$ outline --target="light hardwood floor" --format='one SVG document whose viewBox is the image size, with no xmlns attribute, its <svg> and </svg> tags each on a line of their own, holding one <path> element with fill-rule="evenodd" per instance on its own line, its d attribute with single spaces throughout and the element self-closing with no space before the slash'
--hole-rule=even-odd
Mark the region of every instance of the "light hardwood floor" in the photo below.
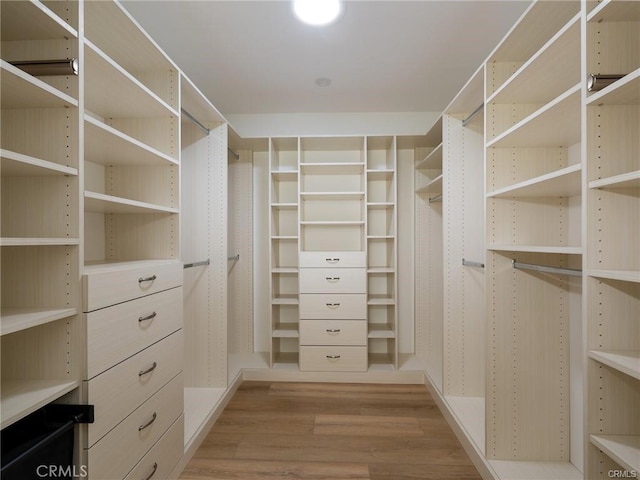
<svg viewBox="0 0 640 480">
<path fill-rule="evenodd" d="M 424 386 L 408 385 L 243 382 L 182 474 L 180 480 L 263 480 L 400 480 L 419 479 L 442 480 L 482 480 Z"/>
</svg>

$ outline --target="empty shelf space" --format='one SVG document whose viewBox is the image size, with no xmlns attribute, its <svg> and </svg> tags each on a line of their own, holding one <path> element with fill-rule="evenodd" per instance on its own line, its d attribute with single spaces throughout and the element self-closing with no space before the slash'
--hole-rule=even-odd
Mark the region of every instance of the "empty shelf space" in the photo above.
<svg viewBox="0 0 640 480">
<path fill-rule="evenodd" d="M 85 210 L 89 212 L 104 213 L 178 213 L 178 209 L 123 198 L 94 192 L 85 191 L 84 195 L 85 199 Z"/>
<path fill-rule="evenodd" d="M 271 207 L 275 209 L 287 210 L 291 210 L 299 208 L 297 203 L 273 203 L 272 202 Z"/>
<path fill-rule="evenodd" d="M 608 22 L 624 21 L 627 22 L 640 20 L 640 3 L 633 1 L 605 0 L 597 5 L 587 16 L 587 22 L 598 23 L 603 21 Z"/>
<path fill-rule="evenodd" d="M 297 267 L 275 267 L 277 268 L 272 268 L 271 272 L 275 274 L 298 274 L 299 271 Z"/>
<path fill-rule="evenodd" d="M 178 160 L 171 157 L 143 143 L 88 115 L 85 115 L 85 159 L 91 162 L 104 165 L 164 165 L 178 165 Z"/>
<path fill-rule="evenodd" d="M 640 283 L 640 271 L 628 270 L 609 270 L 595 269 L 588 272 L 590 276 L 599 278 L 632 282 L 636 283 Z"/>
<path fill-rule="evenodd" d="M 590 95 L 587 100 L 587 105 L 636 105 L 640 104 L 640 68 L 639 68 L 600 91 Z"/>
<path fill-rule="evenodd" d="M 377 297 L 371 294 L 367 302 L 368 305 L 373 305 L 384 306 L 395 305 L 395 302 L 396 303 L 394 299 L 390 297 L 383 297 L 381 296 Z"/>
<path fill-rule="evenodd" d="M 352 200 L 360 200 L 364 198 L 364 192 L 359 191 L 355 192 L 301 192 L 301 200 L 329 200 L 333 201 Z"/>
<path fill-rule="evenodd" d="M 589 182 L 589 188 L 595 189 L 600 188 L 616 189 L 629 188 L 640 188 L 640 170 L 631 172 Z"/>
<path fill-rule="evenodd" d="M 32 76 L 3 60 L 0 60 L 0 81 L 2 85 L 0 100 L 2 109 L 33 108 L 77 107 L 79 103 L 75 99 L 33 76 Z"/>
<path fill-rule="evenodd" d="M 300 163 L 300 172 L 304 175 L 311 175 L 315 174 L 326 175 L 351 174 L 359 174 L 364 173 L 365 169 L 364 163 L 352 163 L 328 162 L 326 163 Z"/>
<path fill-rule="evenodd" d="M 415 168 L 419 170 L 426 169 L 442 169 L 442 143 L 441 143 L 422 160 L 416 164 Z"/>
<path fill-rule="evenodd" d="M 277 180 L 285 180 L 296 181 L 298 174 L 298 170 L 272 170 L 270 173 L 273 178 Z"/>
<path fill-rule="evenodd" d="M 492 197 L 496 198 L 505 197 L 569 197 L 581 194 L 581 174 L 582 168 L 581 164 L 577 164 L 537 177 L 488 193 L 486 197 Z"/>
<path fill-rule="evenodd" d="M 519 252 L 540 253 L 570 254 L 575 255 L 582 255 L 582 247 L 566 246 L 548 246 L 526 245 L 502 245 L 492 244 L 487 247 L 488 250 L 493 251 Z"/>
<path fill-rule="evenodd" d="M 640 380 L 640 351 L 613 351 L 589 350 L 588 354 L 589 357 L 614 369 Z"/>
<path fill-rule="evenodd" d="M 297 295 L 296 296 L 286 297 L 282 296 L 280 297 L 276 297 L 271 300 L 272 305 L 298 305 L 299 301 Z"/>
<path fill-rule="evenodd" d="M 83 274 L 86 275 L 94 275 L 101 274 L 142 267 L 144 268 L 149 267 L 174 264 L 177 263 L 183 264 L 179 260 L 165 259 L 156 259 L 152 260 L 117 261 L 87 262 L 84 267 Z"/>
<path fill-rule="evenodd" d="M 272 332 L 272 338 L 298 338 L 299 334 L 298 323 L 281 323 L 277 324 Z"/>
<path fill-rule="evenodd" d="M 370 169 L 366 170 L 368 180 L 388 180 L 392 179 L 396 172 L 392 169 Z"/>
<path fill-rule="evenodd" d="M 590 435 L 590 442 L 600 449 L 621 466 L 628 471 L 640 471 L 640 436 L 634 435 Z"/>
<path fill-rule="evenodd" d="M 69 238 L 65 237 L 59 238 L 42 238 L 38 237 L 28 238 L 6 237 L 2 237 L 0 240 L 0 246 L 5 247 L 35 246 L 66 246 L 79 245 L 79 238 Z"/>
<path fill-rule="evenodd" d="M 0 149 L 0 171 L 3 177 L 18 176 L 40 176 L 57 175 L 78 176 L 78 169 L 62 165 L 42 159 L 3 149 Z"/>
<path fill-rule="evenodd" d="M 1 37 L 2 41 L 40 40 L 63 39 L 70 37 L 77 38 L 77 31 L 69 25 L 40 1 L 17 1 L 13 2 L 3 2 L 2 9 Z"/>
<path fill-rule="evenodd" d="M 387 325 L 383 325 L 369 324 L 368 329 L 368 338 L 388 338 L 392 339 L 397 337 L 391 326 Z"/>
<path fill-rule="evenodd" d="M 366 224 L 364 221 L 301 221 L 300 224 L 301 226 L 318 225 L 324 225 L 328 226 L 335 225 L 339 226 L 342 225 L 353 225 L 358 226 Z"/>
<path fill-rule="evenodd" d="M 417 189 L 415 193 L 424 194 L 441 194 L 443 189 L 443 175 L 441 174 L 432 180 L 426 185 Z"/>
<path fill-rule="evenodd" d="M 78 387 L 78 382 L 74 381 L 48 380 L 3 380 L 1 392 L 1 410 L 2 414 L 1 427 L 3 429 L 8 426 L 45 405 L 52 402 Z"/>
<path fill-rule="evenodd" d="M 0 335 L 6 335 L 48 323 L 63 319 L 77 314 L 78 310 L 74 308 L 12 308 L 4 307 L 0 314 Z"/>
</svg>

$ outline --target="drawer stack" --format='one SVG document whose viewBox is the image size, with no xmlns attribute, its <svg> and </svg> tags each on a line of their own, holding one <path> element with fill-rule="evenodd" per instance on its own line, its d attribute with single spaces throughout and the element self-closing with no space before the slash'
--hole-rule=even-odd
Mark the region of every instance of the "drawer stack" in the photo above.
<svg viewBox="0 0 640 480">
<path fill-rule="evenodd" d="M 366 259 L 364 252 L 300 252 L 299 286 L 299 299 L 300 321 L 299 331 L 300 353 L 299 367 L 301 371 L 367 371 L 367 282 Z"/>
<path fill-rule="evenodd" d="M 95 422 L 87 427 L 85 459 L 91 479 L 166 478 L 182 456 L 184 447 L 182 366 L 183 362 L 182 309 L 182 264 L 175 261 L 150 261 L 114 266 L 87 267 L 83 278 L 87 365 L 84 384 L 86 402 L 95 406 Z"/>
</svg>

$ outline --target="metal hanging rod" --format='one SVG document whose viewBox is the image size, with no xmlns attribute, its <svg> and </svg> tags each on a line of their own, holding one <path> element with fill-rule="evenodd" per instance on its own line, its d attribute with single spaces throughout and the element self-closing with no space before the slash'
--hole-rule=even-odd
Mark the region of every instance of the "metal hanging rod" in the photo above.
<svg viewBox="0 0 640 480">
<path fill-rule="evenodd" d="M 513 268 L 531 270 L 546 273 L 551 273 L 562 274 L 572 276 L 582 276 L 582 270 L 556 267 L 547 266 L 532 264 L 523 263 L 517 262 L 514 259 L 512 262 Z"/>
<path fill-rule="evenodd" d="M 227 148 L 228 152 L 232 154 L 235 158 L 237 161 L 240 157 L 240 155 L 236 152 L 230 148 Z"/>
<path fill-rule="evenodd" d="M 241 255 L 237 254 L 234 256 L 228 256 L 227 259 L 229 261 L 235 261 L 239 260 L 240 256 Z"/>
<path fill-rule="evenodd" d="M 71 59 L 50 60 L 20 61 L 9 62 L 14 66 L 33 76 L 59 76 L 78 75 L 79 66 L 77 58 Z"/>
<path fill-rule="evenodd" d="M 435 196 L 428 199 L 429 204 L 430 203 L 433 203 L 442 201 L 442 194 L 439 194 Z"/>
<path fill-rule="evenodd" d="M 484 107 L 484 103 L 483 103 L 475 109 L 468 117 L 462 120 L 462 124 L 465 128 L 479 112 L 480 113 Z"/>
<path fill-rule="evenodd" d="M 197 126 L 205 133 L 209 136 L 210 130 L 186 110 L 183 108 L 181 108 L 181 112 L 191 121 Z"/>
<path fill-rule="evenodd" d="M 462 265 L 465 266 L 476 267 L 481 268 L 485 268 L 485 264 L 480 262 L 469 261 L 463 258 L 462 261 Z"/>
<path fill-rule="evenodd" d="M 190 263 L 185 263 L 183 267 L 184 269 L 201 266 L 205 266 L 210 265 L 210 259 L 206 259 L 206 260 Z"/>
</svg>

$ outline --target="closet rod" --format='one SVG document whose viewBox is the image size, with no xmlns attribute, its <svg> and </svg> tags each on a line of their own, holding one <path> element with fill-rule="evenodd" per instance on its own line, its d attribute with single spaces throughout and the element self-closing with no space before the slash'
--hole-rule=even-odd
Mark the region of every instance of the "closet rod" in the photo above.
<svg viewBox="0 0 640 480">
<path fill-rule="evenodd" d="M 183 108 L 181 108 L 181 112 L 205 133 L 209 136 L 210 130 L 205 126 L 186 110 Z"/>
<path fill-rule="evenodd" d="M 476 267 L 481 268 L 485 268 L 485 264 L 480 262 L 469 261 L 463 258 L 462 261 L 462 265 L 465 266 Z"/>
<path fill-rule="evenodd" d="M 431 203 L 442 201 L 442 194 L 439 194 L 435 196 L 428 199 L 428 202 Z"/>
<path fill-rule="evenodd" d="M 239 254 L 234 255 L 236 256 L 231 256 L 227 257 L 227 260 L 230 261 L 235 261 L 239 260 L 240 256 Z"/>
<path fill-rule="evenodd" d="M 79 66 L 77 58 L 68 59 L 50 60 L 22 61 L 17 61 L 9 62 L 13 65 L 29 74 L 35 76 L 60 76 L 78 75 Z"/>
<path fill-rule="evenodd" d="M 546 273 L 551 273 L 562 274 L 572 276 L 582 276 L 582 270 L 576 269 L 563 268 L 531 264 L 516 262 L 514 259 L 512 262 L 513 268 L 520 269 L 524 269 L 536 271 Z"/>
<path fill-rule="evenodd" d="M 183 267 L 185 269 L 200 266 L 205 266 L 210 265 L 210 259 L 205 260 L 191 263 L 185 263 Z"/>
<path fill-rule="evenodd" d="M 462 120 L 462 124 L 465 128 L 477 114 L 481 112 L 484 107 L 484 103 L 483 103 L 475 109 L 468 117 Z"/>
</svg>

